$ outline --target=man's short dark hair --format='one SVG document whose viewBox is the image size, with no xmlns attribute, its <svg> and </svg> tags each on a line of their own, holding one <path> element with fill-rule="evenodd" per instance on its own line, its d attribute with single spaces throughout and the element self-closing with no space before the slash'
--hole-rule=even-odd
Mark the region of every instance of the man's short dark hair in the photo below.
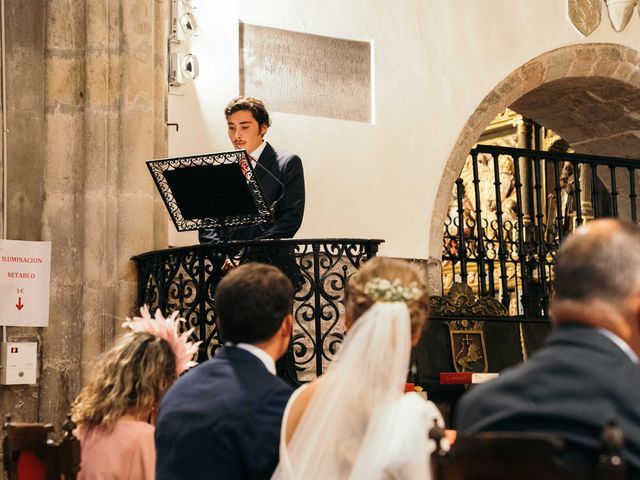
<svg viewBox="0 0 640 480">
<path fill-rule="evenodd" d="M 218 285 L 215 293 L 216 321 L 220 337 L 225 342 L 242 343 L 255 343 L 267 340 L 274 336 L 280 327 L 285 316 L 292 313 L 294 292 L 291 282 L 280 270 L 273 266 L 259 263 L 247 263 L 236 268 L 227 274 Z"/>
<path fill-rule="evenodd" d="M 267 127 L 271 126 L 269 114 L 263 102 L 258 99 L 250 97 L 236 97 L 228 103 L 224 111 L 226 119 L 232 114 L 238 111 L 245 110 L 250 111 L 257 122 L 259 126 L 266 125 Z"/>
<path fill-rule="evenodd" d="M 630 222 L 609 219 L 598 222 L 609 222 L 605 233 L 594 234 L 580 229 L 568 237 L 561 245 L 556 258 L 554 269 L 554 298 L 558 300 L 585 300 L 597 298 L 613 305 L 625 299 L 640 287 L 640 227 Z"/>
</svg>

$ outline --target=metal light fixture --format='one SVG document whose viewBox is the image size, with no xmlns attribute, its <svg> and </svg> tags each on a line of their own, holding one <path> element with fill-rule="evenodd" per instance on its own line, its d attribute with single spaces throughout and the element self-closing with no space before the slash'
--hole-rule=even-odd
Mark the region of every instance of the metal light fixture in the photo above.
<svg viewBox="0 0 640 480">
<path fill-rule="evenodd" d="M 194 9 L 193 0 L 171 0 L 170 23 L 170 32 L 168 46 L 168 73 L 169 93 L 180 95 L 186 80 L 193 80 L 198 77 L 199 72 L 198 59 L 193 53 L 183 53 L 188 47 L 189 37 L 195 36 L 199 35 L 199 28 L 193 11 Z M 182 29 L 182 34 L 178 31 Z"/>
<path fill-rule="evenodd" d="M 171 52 L 169 58 L 169 87 L 179 87 L 184 85 L 183 78 L 182 68 L 180 60 L 180 54 L 177 52 Z"/>
<path fill-rule="evenodd" d="M 199 73 L 198 60 L 195 54 L 186 54 L 182 60 L 181 65 L 182 72 L 184 76 L 192 80 L 196 78 Z"/>
<path fill-rule="evenodd" d="M 189 36 L 195 36 L 199 35 L 199 29 L 196 20 L 194 16 L 191 12 L 185 12 L 180 18 L 180 24 L 184 33 Z"/>
</svg>

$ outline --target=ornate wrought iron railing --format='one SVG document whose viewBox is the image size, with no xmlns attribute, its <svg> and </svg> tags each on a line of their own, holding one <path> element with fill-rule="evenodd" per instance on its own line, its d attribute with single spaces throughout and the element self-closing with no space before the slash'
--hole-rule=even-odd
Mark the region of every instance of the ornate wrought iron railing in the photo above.
<svg viewBox="0 0 640 480">
<path fill-rule="evenodd" d="M 193 339 L 202 341 L 198 360 L 202 361 L 212 356 L 220 344 L 215 323 L 215 289 L 223 276 L 222 267 L 226 259 L 237 265 L 250 261 L 258 261 L 278 266 L 289 276 L 295 287 L 294 317 L 296 322 L 292 346 L 298 380 L 308 380 L 322 373 L 342 342 L 344 333 L 342 301 L 346 282 L 351 274 L 357 270 L 362 262 L 375 255 L 382 240 L 342 239 L 314 239 L 310 240 L 261 240 L 190 246 L 149 252 L 133 257 L 137 267 L 138 279 L 137 305 L 148 304 L 152 309 L 159 308 L 164 312 L 178 309 L 187 322 L 186 328 L 195 328 Z"/>
<path fill-rule="evenodd" d="M 639 161 L 619 158 L 479 145 L 470 151 L 471 176 L 457 179 L 455 194 L 444 228 L 443 258 L 443 282 L 445 289 L 454 282 L 468 282 L 480 296 L 494 296 L 507 308 L 512 316 L 547 317 L 554 258 L 562 239 L 579 225 L 595 218 L 612 217 L 638 221 L 637 194 L 640 187 L 637 171 L 640 167 Z"/>
</svg>

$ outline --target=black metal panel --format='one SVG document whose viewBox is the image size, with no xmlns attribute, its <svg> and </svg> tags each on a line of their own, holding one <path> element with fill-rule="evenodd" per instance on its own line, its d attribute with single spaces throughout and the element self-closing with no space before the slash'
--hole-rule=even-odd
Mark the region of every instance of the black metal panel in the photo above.
<svg viewBox="0 0 640 480">
<path fill-rule="evenodd" d="M 483 328 L 486 345 L 486 353 L 489 372 L 498 372 L 521 362 L 538 349 L 550 331 L 551 327 L 550 323 L 539 318 L 509 317 L 464 317 L 468 320 L 480 320 L 485 322 Z M 458 316 L 430 318 L 421 340 L 415 349 L 415 357 L 417 369 L 417 376 L 416 383 L 420 384 L 430 392 L 439 388 L 439 373 L 444 372 L 455 372 L 449 331 L 446 322 L 461 318 Z"/>
<path fill-rule="evenodd" d="M 181 157 L 147 161 L 147 165 L 175 226 L 178 231 L 196 230 L 202 228 L 213 228 L 263 224 L 272 221 L 272 216 L 245 150 L 233 151 L 186 157 Z"/>
</svg>

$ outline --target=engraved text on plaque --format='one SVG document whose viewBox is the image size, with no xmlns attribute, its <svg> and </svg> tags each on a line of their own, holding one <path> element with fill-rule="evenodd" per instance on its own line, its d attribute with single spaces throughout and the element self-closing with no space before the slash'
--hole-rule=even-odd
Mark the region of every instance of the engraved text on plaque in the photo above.
<svg viewBox="0 0 640 480">
<path fill-rule="evenodd" d="M 365 122 L 371 122 L 371 44 L 367 42 L 347 40 L 240 23 L 240 94 L 262 99 L 271 110 L 290 113 Z"/>
</svg>

